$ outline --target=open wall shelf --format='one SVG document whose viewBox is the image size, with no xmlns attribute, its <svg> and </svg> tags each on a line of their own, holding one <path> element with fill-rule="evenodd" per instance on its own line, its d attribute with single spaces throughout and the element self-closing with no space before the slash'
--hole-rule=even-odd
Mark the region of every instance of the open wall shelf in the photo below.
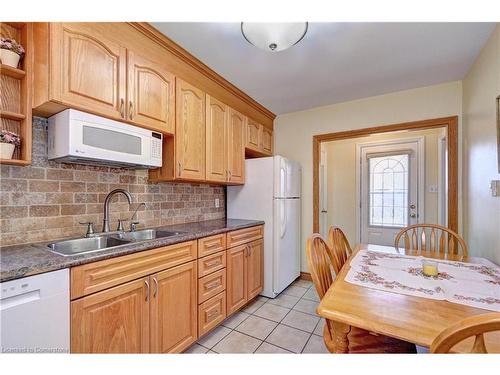
<svg viewBox="0 0 500 375">
<path fill-rule="evenodd" d="M 10 67 L 0 63 L 0 128 L 15 132 L 21 136 L 21 146 L 16 148 L 14 152 L 13 159 L 0 159 L 0 164 L 23 165 L 27 165 L 31 164 L 32 146 L 32 92 L 33 48 L 33 31 L 31 23 L 9 22 L 0 22 L 0 33 L 2 37 L 14 39 L 24 47 L 26 53 L 23 59 L 17 68 Z"/>
</svg>

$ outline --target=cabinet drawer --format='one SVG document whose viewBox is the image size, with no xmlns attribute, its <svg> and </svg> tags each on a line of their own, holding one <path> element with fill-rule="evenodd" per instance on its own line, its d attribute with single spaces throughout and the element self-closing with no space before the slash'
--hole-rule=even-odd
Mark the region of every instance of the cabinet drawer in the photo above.
<svg viewBox="0 0 500 375">
<path fill-rule="evenodd" d="M 237 246 L 259 239 L 263 237 L 263 227 L 262 225 L 253 227 L 234 231 L 227 233 L 227 247 L 229 248 Z"/>
<path fill-rule="evenodd" d="M 223 269 L 214 273 L 204 277 L 198 280 L 198 303 L 200 304 L 206 301 L 210 298 L 223 291 L 226 289 L 226 271 L 227 270 Z"/>
<path fill-rule="evenodd" d="M 210 274 L 226 267 L 226 251 L 223 251 L 210 255 L 198 260 L 198 277 L 202 277 Z"/>
<path fill-rule="evenodd" d="M 198 240 L 198 250 L 199 248 L 198 256 L 200 258 L 226 249 L 226 234 L 225 233 L 221 234 L 203 238 Z"/>
<path fill-rule="evenodd" d="M 225 291 L 224 291 L 201 304 L 198 308 L 198 336 L 200 337 L 215 327 L 225 319 L 226 315 L 226 295 Z"/>
<path fill-rule="evenodd" d="M 71 268 L 71 299 L 77 298 L 103 290 L 165 269 L 197 259 L 197 241 L 190 241 L 155 249 L 87 264 Z"/>
</svg>

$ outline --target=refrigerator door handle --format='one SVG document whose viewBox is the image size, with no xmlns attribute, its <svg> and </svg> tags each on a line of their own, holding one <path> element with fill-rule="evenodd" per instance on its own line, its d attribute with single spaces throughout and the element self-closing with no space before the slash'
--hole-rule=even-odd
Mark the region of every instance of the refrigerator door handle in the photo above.
<svg viewBox="0 0 500 375">
<path fill-rule="evenodd" d="M 280 170 L 280 197 L 285 197 L 286 195 L 286 171 L 284 167 L 281 167 Z"/>
<path fill-rule="evenodd" d="M 279 201 L 281 206 L 280 209 L 280 238 L 282 238 L 285 236 L 287 227 L 286 224 L 286 200 L 282 199 L 280 200 Z"/>
</svg>

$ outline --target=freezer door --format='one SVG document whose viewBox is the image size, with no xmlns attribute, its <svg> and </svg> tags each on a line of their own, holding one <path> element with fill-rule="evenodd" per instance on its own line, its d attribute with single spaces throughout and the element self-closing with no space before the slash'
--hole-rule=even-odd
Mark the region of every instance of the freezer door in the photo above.
<svg viewBox="0 0 500 375">
<path fill-rule="evenodd" d="M 300 199 L 274 199 L 274 241 L 273 264 L 274 271 L 273 284 L 274 292 L 279 293 L 292 283 L 296 278 L 300 276 L 300 217 L 301 203 Z"/>
</svg>

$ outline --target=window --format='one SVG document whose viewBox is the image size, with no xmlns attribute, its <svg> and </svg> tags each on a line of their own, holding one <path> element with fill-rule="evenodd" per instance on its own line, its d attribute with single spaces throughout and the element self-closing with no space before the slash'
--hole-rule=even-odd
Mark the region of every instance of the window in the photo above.
<svg viewBox="0 0 500 375">
<path fill-rule="evenodd" d="M 405 227 L 408 223 L 408 192 L 409 176 L 408 172 L 409 160 L 409 154 L 402 154 L 379 156 L 368 156 L 369 172 L 369 225 L 373 226 L 392 227 Z"/>
</svg>

